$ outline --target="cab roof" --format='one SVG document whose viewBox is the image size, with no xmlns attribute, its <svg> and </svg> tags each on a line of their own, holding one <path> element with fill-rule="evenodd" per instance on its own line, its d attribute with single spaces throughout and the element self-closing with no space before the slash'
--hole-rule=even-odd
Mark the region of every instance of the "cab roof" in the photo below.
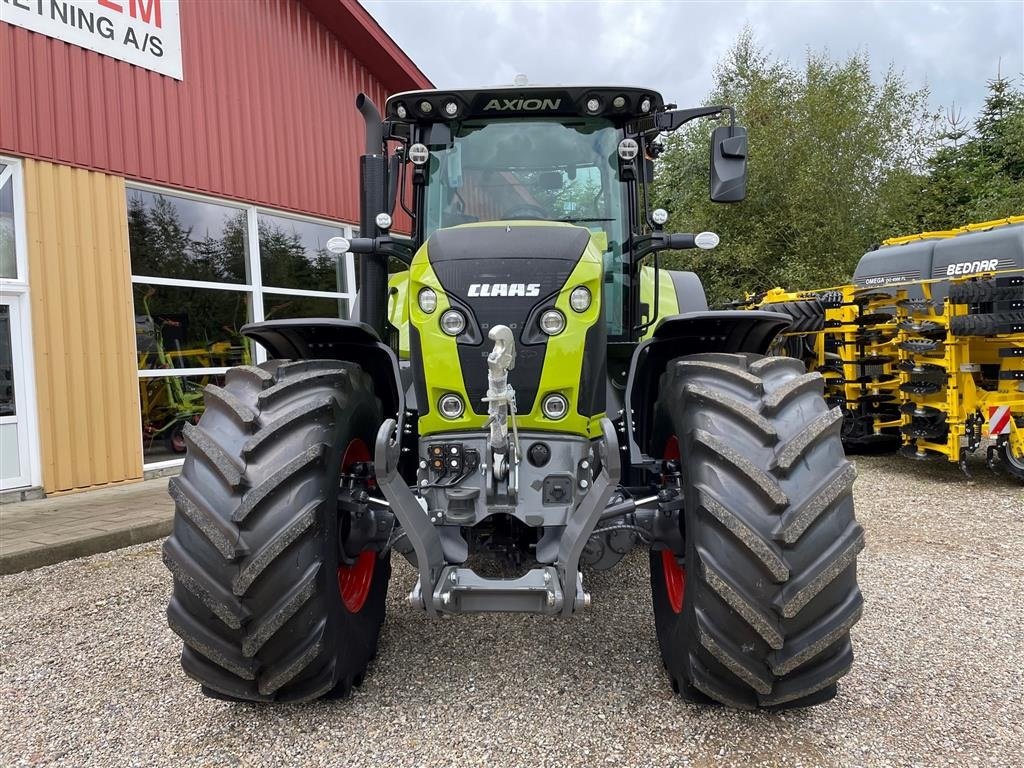
<svg viewBox="0 0 1024 768">
<path fill-rule="evenodd" d="M 662 97 L 657 91 L 646 88 L 602 86 L 510 86 L 460 90 L 422 90 L 399 93 L 388 98 L 385 105 L 385 119 L 400 123 L 431 123 L 478 118 L 571 117 L 605 117 L 617 122 L 624 122 L 656 113 L 666 108 Z"/>
</svg>

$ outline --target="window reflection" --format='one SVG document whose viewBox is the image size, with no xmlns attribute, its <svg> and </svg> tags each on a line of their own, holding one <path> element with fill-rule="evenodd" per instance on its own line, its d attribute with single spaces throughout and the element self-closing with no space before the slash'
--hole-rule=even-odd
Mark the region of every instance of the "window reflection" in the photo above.
<svg viewBox="0 0 1024 768">
<path fill-rule="evenodd" d="M 0 278 L 17 279 L 17 265 L 15 245 L 15 226 L 13 188 L 14 181 L 11 175 L 0 189 Z M 0 175 L 4 166 L 0 165 Z"/>
<path fill-rule="evenodd" d="M 197 422 L 203 411 L 203 387 L 209 384 L 223 385 L 224 376 L 172 376 L 139 379 L 144 461 L 148 463 L 182 458 L 186 448 L 182 433 L 185 424 Z"/>
<path fill-rule="evenodd" d="M 6 305 L 0 305 L 0 416 L 16 416 L 16 408 L 14 384 L 13 354 L 10 315 L 10 308 Z"/>
<path fill-rule="evenodd" d="M 289 318 L 338 318 L 345 319 L 349 317 L 347 300 L 339 298 L 329 298 L 264 294 L 264 307 L 265 319 L 274 320 Z"/>
<path fill-rule="evenodd" d="M 251 343 L 241 335 L 240 329 L 250 318 L 250 295 L 246 292 L 134 284 L 134 299 L 139 369 L 169 368 L 222 367 L 251 363 Z"/>
<path fill-rule="evenodd" d="M 163 194 L 133 189 L 128 191 L 128 219 L 132 274 L 213 282 L 247 283 L 246 255 L 247 249 L 247 218 L 245 210 Z"/>
<path fill-rule="evenodd" d="M 344 234 L 341 227 L 261 213 L 258 216 L 259 244 L 262 280 L 264 286 L 271 287 L 340 292 L 346 291 L 345 280 L 344 259 L 326 249 L 328 239 Z"/>
</svg>

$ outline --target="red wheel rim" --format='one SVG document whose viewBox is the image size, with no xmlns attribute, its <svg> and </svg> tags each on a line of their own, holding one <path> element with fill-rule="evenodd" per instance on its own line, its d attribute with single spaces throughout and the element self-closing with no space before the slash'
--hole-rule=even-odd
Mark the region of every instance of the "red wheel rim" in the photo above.
<svg viewBox="0 0 1024 768">
<path fill-rule="evenodd" d="M 368 550 L 359 554 L 354 565 L 340 565 L 338 569 L 338 585 L 342 601 L 349 613 L 359 613 L 366 601 L 372 584 L 377 554 Z M 361 439 L 353 439 L 344 452 L 341 464 L 342 473 L 350 472 L 354 464 L 371 460 L 368 446 Z"/>
<path fill-rule="evenodd" d="M 668 550 L 661 550 L 662 564 L 668 601 L 671 608 L 677 614 L 681 613 L 685 594 L 686 578 L 685 569 L 679 565 L 674 554 Z M 678 438 L 674 434 L 666 443 L 662 457 L 667 461 L 672 460 L 678 461 L 680 457 Z"/>
<path fill-rule="evenodd" d="M 677 614 L 681 613 L 683 604 L 686 582 L 685 569 L 679 565 L 673 553 L 668 550 L 661 550 L 662 561 L 667 596 L 671 609 Z"/>
<path fill-rule="evenodd" d="M 372 583 L 376 560 L 376 553 L 368 550 L 361 553 L 352 566 L 341 565 L 338 570 L 338 580 L 341 597 L 346 609 L 351 613 L 359 613 L 366 601 Z"/>
</svg>

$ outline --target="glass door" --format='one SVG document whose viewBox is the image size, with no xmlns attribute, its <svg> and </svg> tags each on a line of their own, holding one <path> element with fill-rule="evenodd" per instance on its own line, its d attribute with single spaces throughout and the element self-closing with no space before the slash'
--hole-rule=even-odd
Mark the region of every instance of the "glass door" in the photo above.
<svg viewBox="0 0 1024 768">
<path fill-rule="evenodd" d="M 36 425 L 29 326 L 28 284 L 25 260 L 26 245 L 22 214 L 20 163 L 14 159 L 0 158 L 0 492 L 39 484 L 38 458 L 35 452 Z"/>
<path fill-rule="evenodd" d="M 0 490 L 7 490 L 30 485 L 28 442 L 28 427 L 24 414 L 23 352 L 20 320 L 17 303 L 6 296 L 0 296 Z"/>
</svg>

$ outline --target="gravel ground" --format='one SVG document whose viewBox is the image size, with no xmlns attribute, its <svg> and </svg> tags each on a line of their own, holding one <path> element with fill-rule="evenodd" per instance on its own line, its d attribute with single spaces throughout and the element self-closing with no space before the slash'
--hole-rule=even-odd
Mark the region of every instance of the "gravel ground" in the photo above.
<svg viewBox="0 0 1024 768">
<path fill-rule="evenodd" d="M 163 621 L 170 582 L 156 543 L 0 578 L 0 765 L 207 766 L 292 765 L 464 765 L 855 766 L 1024 765 L 1024 491 L 977 465 L 976 481 L 965 480 L 954 467 L 867 456 L 859 459 L 858 512 L 869 538 L 859 566 L 867 611 L 853 632 L 857 661 L 835 701 L 814 709 L 775 715 L 692 707 L 673 697 L 658 656 L 651 613 L 646 556 L 638 552 L 614 572 L 589 576 L 594 609 L 567 622 L 528 616 L 477 616 L 427 622 L 401 602 L 413 580 L 412 568 L 398 562 L 379 657 L 365 683 L 349 700 L 302 706 L 253 706 L 205 700 L 177 666 L 179 643 Z"/>
</svg>

